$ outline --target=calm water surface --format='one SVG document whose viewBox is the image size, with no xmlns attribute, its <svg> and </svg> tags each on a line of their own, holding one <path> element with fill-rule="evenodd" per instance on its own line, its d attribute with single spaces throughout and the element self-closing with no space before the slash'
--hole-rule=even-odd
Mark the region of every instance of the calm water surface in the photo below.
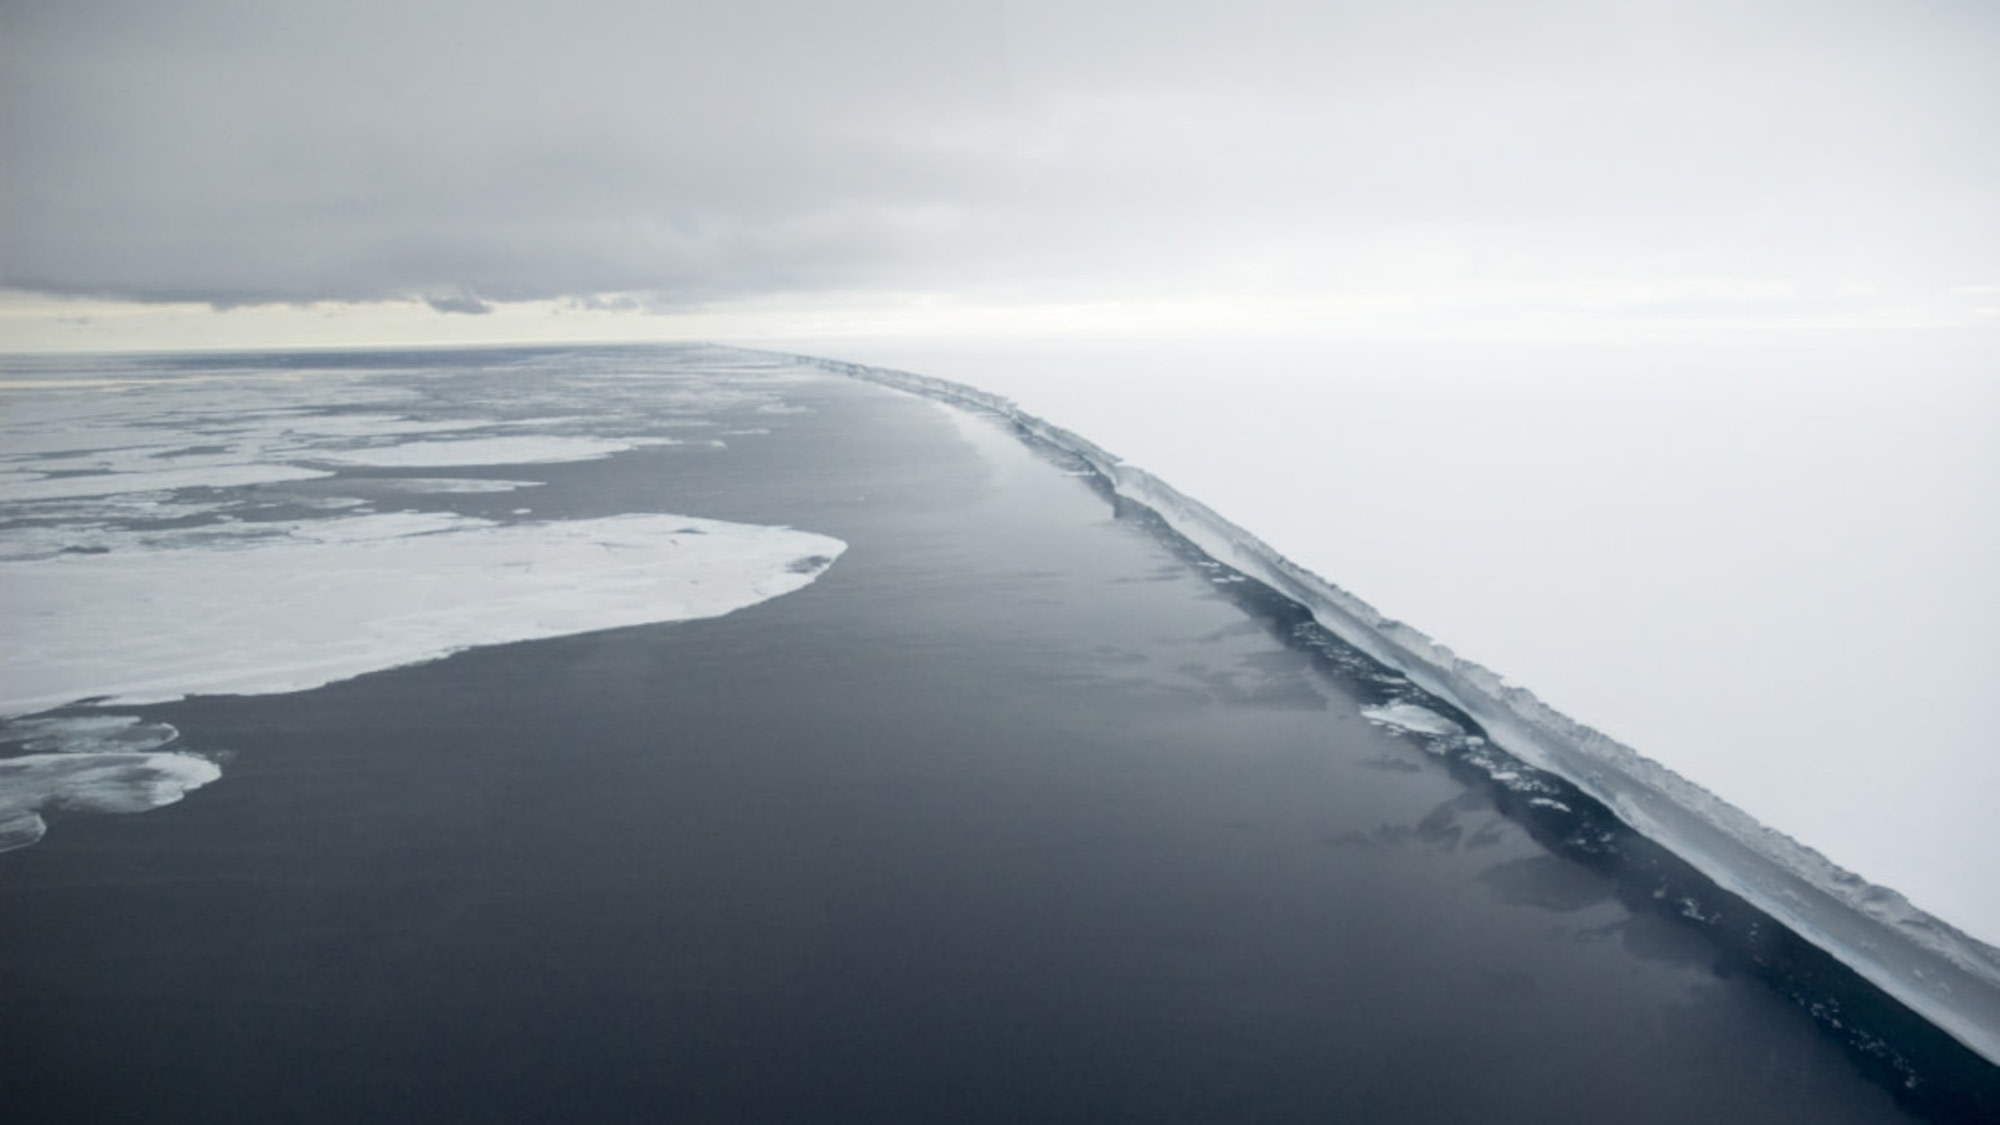
<svg viewBox="0 0 2000 1125">
<path fill-rule="evenodd" d="M 1289 1122 L 1870 1122 L 1904 1120 L 1889 1094 L 1779 994 L 1736 973 L 1700 932 L 1621 904 L 1613 881 L 1550 852 L 1413 734 L 1370 723 L 1358 710 L 1384 691 L 1298 643 L 1295 617 L 1116 507 L 1077 468 L 979 418 L 830 376 L 787 386 L 788 406 L 714 457 L 671 446 L 538 470 L 540 516 L 660 511 L 801 528 L 846 539 L 850 551 L 813 586 L 726 617 L 491 648 L 293 695 L 203 698 L 145 709 L 200 747 L 233 751 L 220 782 L 152 814 L 61 818 L 41 845 L 0 856 L 0 1093 L 8 1121 Z M 461 511 L 520 499 L 452 497 Z"/>
</svg>

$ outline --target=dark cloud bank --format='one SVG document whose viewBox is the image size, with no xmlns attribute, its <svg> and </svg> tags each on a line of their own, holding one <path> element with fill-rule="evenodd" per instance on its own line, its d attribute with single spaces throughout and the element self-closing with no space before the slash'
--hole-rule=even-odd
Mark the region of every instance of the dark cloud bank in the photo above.
<svg viewBox="0 0 2000 1125">
<path fill-rule="evenodd" d="M 1354 283 L 1335 260 L 1388 246 L 1497 247 L 1480 269 L 1570 271 L 1814 272 L 1965 283 L 1998 260 L 1999 10 L 1982 3 L 1718 3 L 1107 4 L 906 2 L 476 4 L 8 3 L 0 15 L 0 283 L 53 293 L 220 303 L 421 297 L 441 311 L 479 312 L 491 301 L 628 292 L 676 305 L 773 291 L 878 288 L 1108 295 L 1143 286 Z"/>
</svg>

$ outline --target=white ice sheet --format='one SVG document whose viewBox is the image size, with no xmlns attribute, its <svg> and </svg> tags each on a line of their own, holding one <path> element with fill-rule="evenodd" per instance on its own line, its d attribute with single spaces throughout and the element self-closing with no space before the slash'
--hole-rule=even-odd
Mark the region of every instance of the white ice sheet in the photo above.
<svg viewBox="0 0 2000 1125">
<path fill-rule="evenodd" d="M 839 540 L 800 531 L 661 514 L 506 525 L 441 514 L 314 519 L 282 536 L 248 540 L 235 549 L 143 549 L 0 563 L 0 714 L 25 714 L 85 697 L 154 701 L 194 693 L 255 693 L 300 690 L 376 670 L 432 659 L 465 648 L 632 625 L 718 616 L 806 586 L 846 548 Z"/>
</svg>

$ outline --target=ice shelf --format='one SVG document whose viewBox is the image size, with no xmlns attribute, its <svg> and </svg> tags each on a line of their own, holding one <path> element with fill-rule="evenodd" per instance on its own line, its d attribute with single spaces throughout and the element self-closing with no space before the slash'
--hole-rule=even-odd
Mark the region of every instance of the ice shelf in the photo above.
<svg viewBox="0 0 2000 1125">
<path fill-rule="evenodd" d="M 1084 459 L 1121 497 L 1150 509 L 1201 550 L 1305 606 L 1326 629 L 1474 719 L 1494 743 L 1528 763 L 1564 777 L 1639 832 L 1836 959 L 1987 1060 L 2000 1064 L 2000 951 L 1916 907 L 1896 891 L 1871 884 L 1635 750 L 1558 712 L 1533 695 L 1405 623 L 1387 618 L 1357 596 L 1285 557 L 1252 534 L 1167 483 L 1081 437 L 1020 409 L 1011 399 L 958 383 L 906 372 L 809 357 L 794 357 L 800 363 L 1001 417 L 1032 436 Z"/>
</svg>

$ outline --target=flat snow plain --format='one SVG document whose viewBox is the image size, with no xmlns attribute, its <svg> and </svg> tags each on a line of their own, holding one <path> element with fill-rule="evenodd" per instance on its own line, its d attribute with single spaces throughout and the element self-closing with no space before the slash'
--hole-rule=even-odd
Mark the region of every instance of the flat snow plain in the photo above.
<svg viewBox="0 0 2000 1125">
<path fill-rule="evenodd" d="M 1988 943 L 2000 944 L 2000 905 L 1989 858 L 2000 853 L 2000 764 L 1986 701 L 2000 676 L 2000 441 L 2000 342 L 1980 337 L 1843 338 L 1643 347 L 1325 343 L 987 344 L 813 339 L 764 345 L 950 379 L 1011 398 L 1199 499 L 1303 565 L 1856 872 Z"/>
</svg>

